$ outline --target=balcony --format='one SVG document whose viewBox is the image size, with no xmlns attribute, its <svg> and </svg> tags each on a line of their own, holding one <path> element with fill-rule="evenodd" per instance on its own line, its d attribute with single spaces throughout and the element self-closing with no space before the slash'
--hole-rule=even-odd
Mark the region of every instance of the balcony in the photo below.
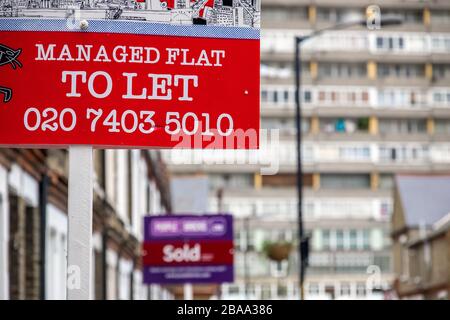
<svg viewBox="0 0 450 320">
<path fill-rule="evenodd" d="M 423 89 L 419 87 L 394 87 L 378 88 L 374 86 L 335 86 L 325 85 L 311 86 L 305 85 L 302 89 L 301 99 L 302 101 L 302 108 L 306 110 L 320 109 L 333 110 L 338 111 L 340 109 L 347 113 L 350 108 L 358 110 L 376 110 L 405 111 L 439 109 L 444 110 L 450 110 L 450 89 L 447 87 L 433 87 L 429 89 Z M 263 111 L 275 111 L 284 112 L 294 109 L 295 104 L 295 91 L 293 85 L 270 85 L 266 84 L 261 86 L 261 103 Z"/>
<path fill-rule="evenodd" d="M 415 142 L 407 143 L 400 143 L 391 142 L 381 143 L 354 141 L 326 142 L 318 142 L 308 141 L 303 144 L 303 162 L 308 165 L 317 164 L 344 163 L 357 164 L 398 165 L 419 165 L 435 163 L 450 163 L 450 145 L 447 143 L 434 143 L 432 144 Z M 296 160 L 295 154 L 291 151 L 296 149 L 294 142 L 287 142 L 285 141 L 276 146 L 262 146 L 261 152 L 264 158 L 276 157 L 281 165 L 296 165 Z"/>
<path fill-rule="evenodd" d="M 330 59 L 345 59 L 346 55 L 353 62 L 359 55 L 361 60 L 369 55 L 378 56 L 384 60 L 401 61 L 405 62 L 404 58 L 421 60 L 421 57 L 428 57 L 430 54 L 446 61 L 450 61 L 448 54 L 450 51 L 450 36 L 445 33 L 436 33 L 395 31 L 375 31 L 371 32 L 363 31 L 350 30 L 348 31 L 330 31 L 320 37 L 312 39 L 304 44 L 302 53 L 305 59 L 309 59 L 313 52 L 315 60 L 325 58 L 331 53 Z M 262 31 L 261 38 L 261 52 L 263 61 L 268 59 L 283 60 L 292 59 L 294 51 L 294 37 L 307 34 L 311 31 L 305 30 L 299 31 L 295 29 L 267 29 Z M 347 54 L 351 52 L 350 56 Z"/>
<path fill-rule="evenodd" d="M 369 221 L 387 221 L 392 211 L 392 200 L 388 197 L 358 197 L 350 195 L 344 196 L 339 196 L 319 197 L 311 195 L 305 197 L 303 208 L 305 220 L 310 223 L 339 219 L 353 219 Z M 258 198 L 255 196 L 241 195 L 228 195 L 224 198 L 223 205 L 223 212 L 232 212 L 235 217 L 239 218 L 252 217 L 250 223 L 253 228 L 258 228 L 274 230 L 279 229 L 288 229 L 292 227 L 292 221 L 296 220 L 297 212 L 297 201 L 294 195 L 288 193 L 287 195 L 273 196 L 268 196 L 264 198 Z M 210 210 L 214 212 L 217 207 L 217 200 L 214 196 L 210 198 Z M 286 218 L 280 225 L 272 221 L 273 218 L 279 219 Z"/>
<path fill-rule="evenodd" d="M 386 251 L 377 252 L 365 251 L 352 251 L 348 252 L 342 251 L 335 251 L 333 252 L 314 252 L 310 255 L 308 272 L 315 275 L 324 274 L 339 274 L 346 273 L 350 274 L 355 273 L 366 273 L 368 268 L 372 266 L 378 267 L 382 273 L 391 273 L 391 259 L 390 252 Z"/>
<path fill-rule="evenodd" d="M 305 172 L 317 171 L 322 172 L 341 170 L 350 170 L 356 172 L 369 172 L 376 169 L 387 172 L 395 170 L 424 170 L 444 168 L 450 164 L 450 144 L 444 141 L 431 143 L 425 142 L 383 142 L 361 141 L 316 141 L 309 140 L 302 143 L 302 157 Z M 274 142 L 261 142 L 261 150 L 193 150 L 181 149 L 170 151 L 163 151 L 164 160 L 174 170 L 197 172 L 202 169 L 211 172 L 252 172 L 264 168 L 278 169 L 278 172 L 295 172 L 297 162 L 295 150 L 296 146 L 293 140 Z M 207 169 L 203 164 L 208 164 Z"/>
</svg>

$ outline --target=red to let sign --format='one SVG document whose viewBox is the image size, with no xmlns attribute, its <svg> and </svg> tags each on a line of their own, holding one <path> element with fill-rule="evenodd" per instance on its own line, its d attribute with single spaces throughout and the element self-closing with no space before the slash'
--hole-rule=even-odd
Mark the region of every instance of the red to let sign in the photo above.
<svg viewBox="0 0 450 320">
<path fill-rule="evenodd" d="M 193 25 L 175 25 L 137 21 L 111 20 L 90 20 L 87 30 L 70 29 L 65 19 L 0 18 L 0 146 L 15 146 L 64 147 L 70 145 L 91 145 L 95 147 L 228 148 L 258 148 L 259 128 L 259 30 L 254 28 Z"/>
</svg>

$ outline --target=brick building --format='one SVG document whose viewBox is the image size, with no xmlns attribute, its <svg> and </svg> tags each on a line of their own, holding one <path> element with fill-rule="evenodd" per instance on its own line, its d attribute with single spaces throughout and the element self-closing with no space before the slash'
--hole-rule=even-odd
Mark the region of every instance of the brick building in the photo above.
<svg viewBox="0 0 450 320">
<path fill-rule="evenodd" d="M 67 185 L 68 159 L 66 150 L 0 149 L 0 299 L 64 299 L 66 295 L 65 281 L 66 277 L 67 237 Z M 145 150 L 94 150 L 95 166 L 93 216 L 93 288 L 92 297 L 96 299 L 120 299 L 171 298 L 172 294 L 164 288 L 157 286 L 143 287 L 142 282 L 140 255 L 142 236 L 142 217 L 146 214 L 165 214 L 171 209 L 168 174 L 158 152 Z"/>
</svg>

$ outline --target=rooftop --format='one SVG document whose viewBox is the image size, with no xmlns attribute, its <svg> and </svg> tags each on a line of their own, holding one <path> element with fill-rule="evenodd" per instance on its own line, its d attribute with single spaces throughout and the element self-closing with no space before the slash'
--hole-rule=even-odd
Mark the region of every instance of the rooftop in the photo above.
<svg viewBox="0 0 450 320">
<path fill-rule="evenodd" d="M 405 217 L 405 221 L 408 226 L 431 226 L 450 212 L 450 175 L 397 175 L 395 179 L 400 199 L 403 209 Z"/>
</svg>

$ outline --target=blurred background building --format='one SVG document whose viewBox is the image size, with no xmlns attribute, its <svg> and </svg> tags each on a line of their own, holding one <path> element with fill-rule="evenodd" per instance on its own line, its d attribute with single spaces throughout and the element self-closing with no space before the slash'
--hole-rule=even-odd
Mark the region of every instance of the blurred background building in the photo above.
<svg viewBox="0 0 450 320">
<path fill-rule="evenodd" d="M 297 211 L 294 100 L 294 37 L 350 20 L 364 18 L 368 4 L 380 5 L 382 15 L 395 14 L 405 19 L 402 26 L 372 30 L 361 27 L 343 31 L 330 31 L 305 43 L 302 49 L 302 99 L 304 214 L 307 232 L 311 238 L 311 250 L 305 288 L 306 299 L 384 299 L 389 291 L 400 297 L 445 298 L 445 279 L 449 279 L 448 211 L 434 213 L 425 220 L 428 210 L 414 211 L 400 203 L 423 195 L 410 185 L 425 185 L 423 180 L 412 181 L 402 188 L 402 178 L 394 179 L 395 174 L 443 175 L 450 172 L 450 1 L 443 0 L 348 0 L 262 0 L 261 76 L 261 126 L 266 129 L 278 129 L 280 141 L 263 142 L 259 153 L 267 161 L 280 164 L 276 175 L 261 175 L 261 164 L 234 163 L 252 152 L 231 151 L 180 151 L 117 150 L 95 151 L 94 238 L 94 297 L 101 299 L 166 299 L 183 296 L 181 288 L 143 287 L 140 266 L 140 242 L 142 238 L 142 215 L 173 212 L 168 172 L 174 177 L 208 177 L 207 213 L 228 212 L 235 216 L 235 254 L 236 282 L 232 284 L 196 287 L 196 297 L 231 299 L 298 299 Z M 67 153 L 63 150 L 32 150 L 0 149 L 0 298 L 64 298 L 67 227 Z M 440 185 L 450 188 L 446 177 Z M 203 163 L 191 164 L 194 159 L 204 159 Z"/>
<path fill-rule="evenodd" d="M 382 299 L 391 288 L 394 277 L 390 231 L 390 220 L 393 209 L 392 191 L 394 174 L 403 172 L 436 173 L 450 171 L 450 3 L 446 1 L 385 0 L 381 1 L 262 0 L 261 74 L 261 128 L 280 130 L 280 143 L 272 149 L 266 144 L 267 156 L 279 162 L 281 170 L 275 175 L 260 175 L 256 165 L 182 165 L 180 160 L 169 168 L 175 173 L 207 173 L 210 181 L 210 211 L 232 212 L 236 217 L 236 265 L 238 278 L 235 284 L 222 286 L 222 298 L 243 298 L 285 299 L 298 298 L 298 261 L 296 249 L 291 249 L 288 259 L 280 263 L 268 258 L 277 244 L 295 243 L 297 234 L 296 179 L 294 84 L 294 37 L 350 20 L 365 18 L 367 5 L 379 4 L 382 15 L 401 15 L 404 25 L 374 30 L 359 27 L 343 31 L 330 31 L 305 43 L 302 49 L 302 94 L 304 214 L 307 230 L 311 237 L 311 251 L 306 280 L 306 299 Z M 225 156 L 211 153 L 203 158 L 213 161 Z"/>
</svg>

